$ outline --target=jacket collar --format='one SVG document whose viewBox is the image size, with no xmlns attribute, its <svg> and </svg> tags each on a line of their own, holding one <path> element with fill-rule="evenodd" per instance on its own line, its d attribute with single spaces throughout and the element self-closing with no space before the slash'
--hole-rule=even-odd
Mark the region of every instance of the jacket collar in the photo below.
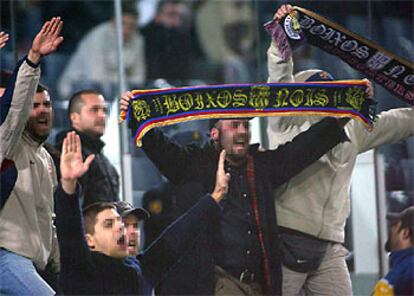
<svg viewBox="0 0 414 296">
<path fill-rule="evenodd" d="M 391 252 L 390 257 L 391 262 L 391 266 L 397 265 L 407 257 L 414 256 L 414 247 L 410 247 L 402 250 Z"/>
<path fill-rule="evenodd" d="M 103 148 L 105 145 L 105 143 L 99 138 L 90 136 L 85 133 L 79 131 L 73 128 L 73 129 L 80 137 L 82 146 L 85 147 L 87 147 L 92 150 L 93 153 L 100 153 Z"/>
<path fill-rule="evenodd" d="M 36 140 L 31 136 L 29 132 L 25 130 L 26 131 L 23 131 L 22 137 L 25 141 L 26 142 L 31 146 L 37 148 L 41 147 L 43 145 L 44 141 L 42 142 L 40 142 Z"/>
</svg>

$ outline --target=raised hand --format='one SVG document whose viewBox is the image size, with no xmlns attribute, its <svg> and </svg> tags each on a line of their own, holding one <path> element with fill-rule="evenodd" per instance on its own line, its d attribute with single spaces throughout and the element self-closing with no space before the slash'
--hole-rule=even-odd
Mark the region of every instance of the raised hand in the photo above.
<svg viewBox="0 0 414 296">
<path fill-rule="evenodd" d="M 46 22 L 43 26 L 39 33 L 35 36 L 28 56 L 29 60 L 36 64 L 39 62 L 41 57 L 49 54 L 55 51 L 62 42 L 64 38 L 60 35 L 63 25 L 63 21 L 61 21 L 60 17 L 53 17 L 51 20 Z"/>
<path fill-rule="evenodd" d="M 3 48 L 6 44 L 9 38 L 9 35 L 8 34 L 4 32 L 0 32 L 0 48 Z"/>
<path fill-rule="evenodd" d="M 363 81 L 366 82 L 367 86 L 366 92 L 369 98 L 373 98 L 374 96 L 374 88 L 372 82 L 366 78 L 364 78 Z"/>
<path fill-rule="evenodd" d="M 120 99 L 120 111 L 124 111 L 127 112 L 130 104 L 131 99 L 133 98 L 133 94 L 130 92 L 128 91 L 123 93 Z"/>
<path fill-rule="evenodd" d="M 75 192 L 77 179 L 81 177 L 89 168 L 90 164 L 93 160 L 95 156 L 92 154 L 87 157 L 85 161 L 83 161 L 81 143 L 80 138 L 73 130 L 72 132 L 68 132 L 66 137 L 63 142 L 61 156 L 60 164 L 61 180 L 62 186 L 65 192 L 69 194 L 73 194 Z"/>
<path fill-rule="evenodd" d="M 282 5 L 276 12 L 274 15 L 273 19 L 277 21 L 278 22 L 285 16 L 290 13 L 291 13 L 293 9 L 291 5 L 287 4 L 286 5 Z"/>
<path fill-rule="evenodd" d="M 214 190 L 212 194 L 211 195 L 216 202 L 219 202 L 224 198 L 228 191 L 229 183 L 231 177 L 229 173 L 226 173 L 224 169 L 224 165 L 226 154 L 225 150 L 222 150 L 220 154 L 218 165 L 218 168 L 216 174 L 216 182 Z"/>
</svg>

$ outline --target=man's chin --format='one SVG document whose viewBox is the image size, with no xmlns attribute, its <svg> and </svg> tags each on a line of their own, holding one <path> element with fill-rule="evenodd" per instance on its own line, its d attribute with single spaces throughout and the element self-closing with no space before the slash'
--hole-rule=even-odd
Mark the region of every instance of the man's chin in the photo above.
<svg viewBox="0 0 414 296">
<path fill-rule="evenodd" d="M 234 162 L 235 163 L 239 163 L 243 162 L 246 158 L 247 153 L 242 154 L 238 154 L 232 153 L 232 154 L 228 156 L 230 161 Z"/>
<path fill-rule="evenodd" d="M 138 252 L 136 248 L 134 247 L 128 247 L 128 255 L 131 256 L 136 256 Z"/>
<path fill-rule="evenodd" d="M 243 148 L 244 149 L 233 149 L 232 153 L 231 154 L 232 157 L 236 159 L 244 159 L 246 157 L 247 153 L 247 149 Z"/>
<path fill-rule="evenodd" d="M 102 130 L 97 130 L 99 131 L 94 131 L 94 133 L 93 133 L 95 137 L 100 138 L 104 135 L 104 131 Z"/>
<path fill-rule="evenodd" d="M 37 142 L 42 143 L 46 141 L 49 135 L 50 130 L 46 132 L 42 133 L 31 133 L 32 136 Z"/>
</svg>

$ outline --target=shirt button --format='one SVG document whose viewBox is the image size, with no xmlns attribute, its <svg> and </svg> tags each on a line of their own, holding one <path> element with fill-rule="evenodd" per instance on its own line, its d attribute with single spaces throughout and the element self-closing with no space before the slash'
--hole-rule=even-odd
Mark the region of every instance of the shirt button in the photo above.
<svg viewBox="0 0 414 296">
<path fill-rule="evenodd" d="M 247 212 L 247 216 L 250 216 L 251 215 L 250 212 Z"/>
<path fill-rule="evenodd" d="M 248 230 L 247 233 L 249 235 L 251 235 L 252 231 L 250 230 Z"/>
<path fill-rule="evenodd" d="M 246 253 L 248 255 L 250 255 L 251 251 L 249 250 L 247 250 Z"/>
<path fill-rule="evenodd" d="M 247 196 L 247 194 L 245 193 L 243 193 L 243 197 L 246 198 Z"/>
</svg>

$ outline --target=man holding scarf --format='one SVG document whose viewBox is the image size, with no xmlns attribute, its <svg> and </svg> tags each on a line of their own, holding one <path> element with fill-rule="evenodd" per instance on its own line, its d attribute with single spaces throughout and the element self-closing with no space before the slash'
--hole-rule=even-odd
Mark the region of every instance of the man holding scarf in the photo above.
<svg viewBox="0 0 414 296">
<path fill-rule="evenodd" d="M 174 271 L 182 276 L 183 283 L 188 289 L 182 293 L 212 295 L 240 295 L 281 294 L 281 277 L 278 233 L 272 195 L 272 191 L 308 166 L 338 143 L 347 140 L 341 127 L 348 119 L 337 120 L 330 118 L 323 120 L 287 144 L 275 150 L 260 151 L 258 145 L 249 145 L 250 137 L 249 120 L 245 118 L 210 120 L 210 132 L 211 142 L 202 147 L 193 145 L 182 146 L 169 139 L 159 129 L 152 129 L 144 137 L 142 141 L 144 151 L 162 173 L 172 182 L 179 185 L 188 182 L 196 182 L 202 184 L 204 192 L 211 192 L 214 186 L 216 166 L 220 150 L 224 149 L 226 153 L 225 169 L 231 176 L 227 197 L 221 203 L 224 209 L 221 219 L 205 233 L 199 244 L 194 247 L 195 251 L 191 266 L 192 270 Z M 127 92 L 121 97 L 121 111 L 127 111 L 134 94 Z M 195 196 L 194 203 L 200 198 Z"/>
<path fill-rule="evenodd" d="M 344 128 L 350 140 L 338 145 L 309 167 L 277 189 L 275 193 L 275 206 L 282 237 L 283 287 L 282 294 L 287 295 L 297 295 L 303 287 L 308 294 L 331 295 L 352 295 L 352 288 L 349 273 L 345 260 L 348 251 L 343 247 L 345 222 L 350 210 L 349 192 L 352 172 L 358 154 L 385 144 L 394 143 L 414 135 L 414 108 L 401 108 L 382 112 L 376 120 L 373 131 L 369 132 L 357 121 L 351 121 Z M 328 72 L 318 70 L 308 70 L 293 75 L 293 61 L 291 57 L 285 60 L 281 56 L 275 41 L 272 41 L 268 54 L 269 82 L 292 82 L 329 81 L 334 79 Z M 273 117 L 269 119 L 268 132 L 270 148 L 275 148 L 291 140 L 298 134 L 306 130 L 321 119 L 316 117 Z M 282 5 L 275 14 L 275 20 L 279 21 L 292 11 L 291 5 Z M 369 91 L 373 96 L 372 85 Z"/>
</svg>

